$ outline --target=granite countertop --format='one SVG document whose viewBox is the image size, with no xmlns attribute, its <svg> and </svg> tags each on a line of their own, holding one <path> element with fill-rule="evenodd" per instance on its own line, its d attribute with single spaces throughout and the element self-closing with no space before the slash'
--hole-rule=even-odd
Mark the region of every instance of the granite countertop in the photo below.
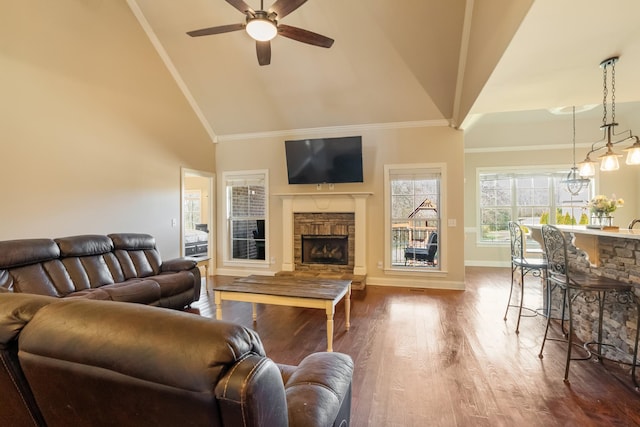
<svg viewBox="0 0 640 427">
<path fill-rule="evenodd" d="M 557 227 L 564 232 L 568 232 L 595 236 L 614 237 L 626 239 L 633 239 L 640 240 L 640 229 L 636 229 L 630 230 L 626 228 L 612 229 L 606 229 L 588 228 L 583 225 L 558 225 Z M 527 224 L 527 227 L 538 230 L 542 228 L 542 224 L 531 225 Z"/>
</svg>

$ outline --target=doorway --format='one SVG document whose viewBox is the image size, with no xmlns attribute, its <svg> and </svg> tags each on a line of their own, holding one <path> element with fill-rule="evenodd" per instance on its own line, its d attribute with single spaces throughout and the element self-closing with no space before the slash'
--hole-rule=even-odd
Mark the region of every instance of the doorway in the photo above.
<svg viewBox="0 0 640 427">
<path fill-rule="evenodd" d="M 214 183 L 215 177 L 212 173 L 190 169 L 182 168 L 181 175 L 182 182 L 181 225 L 181 255 L 195 258 L 199 264 L 205 266 L 205 271 L 214 271 L 215 265 L 215 223 L 214 219 L 215 205 Z"/>
</svg>

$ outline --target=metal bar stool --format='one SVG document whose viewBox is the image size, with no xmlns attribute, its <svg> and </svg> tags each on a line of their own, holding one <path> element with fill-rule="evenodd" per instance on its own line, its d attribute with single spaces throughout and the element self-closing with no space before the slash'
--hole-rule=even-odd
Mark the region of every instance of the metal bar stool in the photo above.
<svg viewBox="0 0 640 427">
<path fill-rule="evenodd" d="M 530 273 L 532 276 L 545 279 L 546 277 L 547 263 L 545 259 L 541 258 L 527 258 L 525 255 L 524 233 L 520 225 L 513 221 L 509 221 L 509 225 L 511 250 L 511 285 L 507 305 L 504 316 L 506 322 L 509 308 L 514 307 L 518 307 L 518 317 L 515 331 L 518 335 L 521 317 L 533 317 L 537 315 L 537 311 L 523 306 L 524 298 L 524 286 L 525 276 Z M 513 289 L 516 276 L 516 271 L 520 270 L 520 297 L 518 305 L 512 304 Z M 522 315 L 523 308 L 533 313 L 529 315 Z"/>
<path fill-rule="evenodd" d="M 545 331 L 539 355 L 542 360 L 544 347 L 547 340 L 561 341 L 567 343 L 567 351 L 564 377 L 564 381 L 568 382 L 569 369 L 571 360 L 588 360 L 595 354 L 600 360 L 607 359 L 632 366 L 632 377 L 634 385 L 638 387 L 635 375 L 638 345 L 638 329 L 636 329 L 636 335 L 633 358 L 631 363 L 609 357 L 603 356 L 603 347 L 616 349 L 613 345 L 604 343 L 602 337 L 604 307 L 607 296 L 615 297 L 619 303 L 634 303 L 638 309 L 639 302 L 633 291 L 633 286 L 620 281 L 599 276 L 588 275 L 570 270 L 567 252 L 567 243 L 564 235 L 557 227 L 549 225 L 542 225 L 542 234 L 547 263 L 547 282 L 554 285 L 562 292 L 563 300 L 563 310 L 567 309 L 569 326 L 566 335 L 566 339 L 548 338 L 551 316 L 548 316 Z M 574 345 L 580 345 L 574 339 L 573 304 L 580 295 L 588 303 L 598 302 L 598 323 L 597 340 L 584 343 L 581 348 L 585 351 L 585 356 L 572 357 L 572 349 Z M 638 326 L 640 326 L 640 312 L 638 312 Z M 564 324 L 564 317 L 559 320 Z M 593 351 L 591 347 L 597 347 Z"/>
</svg>

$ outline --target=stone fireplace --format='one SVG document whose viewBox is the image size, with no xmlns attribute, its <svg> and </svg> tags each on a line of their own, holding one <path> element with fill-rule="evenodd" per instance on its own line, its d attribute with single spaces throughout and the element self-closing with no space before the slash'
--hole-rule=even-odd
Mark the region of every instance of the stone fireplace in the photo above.
<svg viewBox="0 0 640 427">
<path fill-rule="evenodd" d="M 366 276 L 366 250 L 367 246 L 366 225 L 366 199 L 372 193 L 364 192 L 357 193 L 335 192 L 320 192 L 316 193 L 295 193 L 277 194 L 282 200 L 283 259 L 282 264 L 282 272 L 310 272 L 317 271 L 342 272 L 356 276 Z M 337 251 L 346 251 L 347 257 L 346 264 L 334 262 Z M 303 235 L 305 238 L 308 254 L 303 255 Z M 315 246 L 314 256 L 310 254 Z"/>
<path fill-rule="evenodd" d="M 294 213 L 293 241 L 294 251 L 294 263 L 296 271 L 322 270 L 327 271 L 338 271 L 352 273 L 354 269 L 355 247 L 355 213 L 324 213 L 310 212 L 308 213 Z"/>
</svg>

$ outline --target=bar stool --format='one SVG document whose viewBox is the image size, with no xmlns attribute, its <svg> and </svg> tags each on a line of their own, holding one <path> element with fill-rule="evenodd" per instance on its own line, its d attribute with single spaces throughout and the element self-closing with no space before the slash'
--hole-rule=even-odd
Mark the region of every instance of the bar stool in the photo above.
<svg viewBox="0 0 640 427">
<path fill-rule="evenodd" d="M 549 284 L 553 284 L 562 292 L 563 302 L 563 312 L 567 309 L 569 327 L 566 335 L 566 339 L 548 338 L 548 331 L 552 316 L 548 316 L 544 336 L 538 358 L 543 358 L 543 352 L 546 340 L 551 340 L 565 342 L 567 347 L 564 381 L 568 382 L 569 369 L 571 360 L 588 360 L 594 354 L 601 360 L 608 357 L 603 356 L 602 346 L 616 348 L 612 345 L 603 343 L 602 337 L 604 305 L 607 295 L 615 296 L 620 303 L 634 303 L 638 307 L 639 302 L 633 291 L 632 285 L 612 279 L 599 276 L 590 275 L 570 270 L 567 255 L 567 243 L 564 235 L 557 227 L 550 225 L 542 225 L 542 234 L 547 263 L 547 279 Z M 577 297 L 589 293 L 582 297 L 588 302 L 598 302 L 598 322 L 597 341 L 589 341 L 582 346 L 586 355 L 581 357 L 572 357 L 572 347 L 579 344 L 574 341 L 573 304 Z M 631 363 L 613 359 L 618 362 L 632 365 L 632 376 L 634 384 L 638 388 L 635 375 L 638 345 L 638 329 L 637 327 L 633 358 Z M 638 312 L 638 326 L 640 326 L 640 312 Z M 591 346 L 596 346 L 596 351 L 590 350 Z M 560 320 L 564 325 L 564 315 Z"/>
<path fill-rule="evenodd" d="M 507 315 L 510 307 L 518 307 L 518 316 L 515 333 L 519 334 L 520 317 L 533 317 L 537 315 L 537 311 L 529 308 L 523 307 L 524 293 L 524 284 L 525 276 L 530 273 L 532 276 L 545 279 L 546 277 L 547 263 L 545 259 L 541 258 L 527 258 L 525 255 L 525 247 L 524 234 L 520 225 L 513 221 L 509 221 L 509 225 L 511 250 L 511 283 L 509 296 L 503 320 L 507 321 Z M 520 297 L 519 304 L 515 305 L 511 303 L 516 273 L 518 269 L 520 272 Z M 522 315 L 523 308 L 528 311 L 534 314 L 528 315 Z"/>
</svg>

